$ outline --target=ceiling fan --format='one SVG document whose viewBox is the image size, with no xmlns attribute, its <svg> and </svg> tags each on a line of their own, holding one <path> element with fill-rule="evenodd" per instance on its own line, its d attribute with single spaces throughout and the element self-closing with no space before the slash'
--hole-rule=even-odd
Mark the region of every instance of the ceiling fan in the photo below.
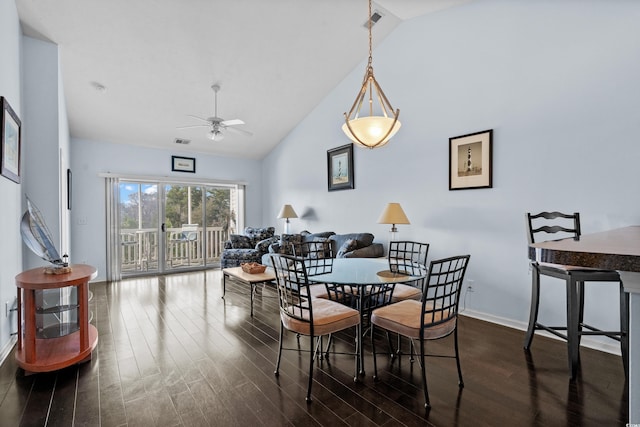
<svg viewBox="0 0 640 427">
<path fill-rule="evenodd" d="M 232 127 L 245 124 L 245 122 L 239 119 L 225 120 L 219 117 L 217 111 L 217 97 L 220 87 L 217 83 L 211 86 L 211 88 L 215 93 L 214 97 L 215 101 L 214 112 L 214 117 L 204 118 L 192 115 L 187 116 L 192 117 L 206 123 L 206 124 L 195 125 L 178 127 L 178 129 L 183 129 L 201 127 L 209 127 L 210 129 L 207 133 L 208 138 L 214 141 L 220 141 L 224 139 L 224 132 L 228 129 L 231 131 L 243 134 L 249 136 L 253 136 L 252 132 L 243 129 Z"/>
</svg>

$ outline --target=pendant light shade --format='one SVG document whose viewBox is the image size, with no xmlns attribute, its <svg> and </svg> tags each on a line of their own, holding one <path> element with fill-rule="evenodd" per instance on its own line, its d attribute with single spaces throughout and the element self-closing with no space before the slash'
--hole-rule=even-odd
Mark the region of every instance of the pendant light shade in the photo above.
<svg viewBox="0 0 640 427">
<path fill-rule="evenodd" d="M 399 115 L 399 109 L 394 110 L 375 78 L 372 65 L 372 38 L 371 27 L 372 23 L 371 0 L 369 0 L 369 19 L 368 23 L 369 37 L 369 55 L 367 68 L 361 88 L 349 112 L 344 114 L 345 122 L 342 127 L 343 132 L 356 144 L 367 148 L 376 148 L 384 146 L 397 132 L 401 126 Z M 361 110 L 366 102 L 364 114 L 369 114 L 361 116 Z"/>
</svg>

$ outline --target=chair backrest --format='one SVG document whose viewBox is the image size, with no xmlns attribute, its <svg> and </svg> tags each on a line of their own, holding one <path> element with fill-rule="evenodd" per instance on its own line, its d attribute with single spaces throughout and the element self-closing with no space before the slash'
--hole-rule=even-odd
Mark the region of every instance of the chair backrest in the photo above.
<svg viewBox="0 0 640 427">
<path fill-rule="evenodd" d="M 271 257 L 272 264 L 275 271 L 281 318 L 291 318 L 300 321 L 310 323 L 311 334 L 313 334 L 313 312 L 310 294 L 306 268 L 302 258 L 286 255 L 272 254 Z"/>
<path fill-rule="evenodd" d="M 293 252 L 295 257 L 303 259 L 306 269 L 307 276 L 313 276 L 332 272 L 333 262 L 333 254 L 331 242 L 327 240 L 321 241 L 312 241 L 299 243 L 293 245 Z"/>
<path fill-rule="evenodd" d="M 581 234 L 579 213 L 566 214 L 555 211 L 553 212 L 541 212 L 537 214 L 526 213 L 526 217 L 527 235 L 529 244 L 536 243 L 535 239 L 544 233 L 544 238 L 538 238 L 537 241 L 542 241 L 551 240 L 549 235 L 554 234 L 553 239 L 572 237 L 577 241 Z M 554 235 L 557 233 L 562 233 L 559 235 Z"/>
<path fill-rule="evenodd" d="M 198 235 L 198 224 L 182 224 L 180 238 L 182 240 L 188 240 L 193 241 L 197 239 Z"/>
<path fill-rule="evenodd" d="M 388 259 L 390 271 L 397 273 L 402 273 L 415 276 L 424 275 L 426 271 L 426 262 L 429 248 L 429 244 L 410 241 L 391 241 L 389 247 Z"/>
<path fill-rule="evenodd" d="M 460 292 L 470 255 L 463 255 L 433 261 L 430 263 L 429 270 L 426 280 L 426 285 L 423 295 L 422 307 L 423 315 L 421 321 L 422 328 L 428 327 L 443 323 L 457 317 L 458 311 Z"/>
</svg>

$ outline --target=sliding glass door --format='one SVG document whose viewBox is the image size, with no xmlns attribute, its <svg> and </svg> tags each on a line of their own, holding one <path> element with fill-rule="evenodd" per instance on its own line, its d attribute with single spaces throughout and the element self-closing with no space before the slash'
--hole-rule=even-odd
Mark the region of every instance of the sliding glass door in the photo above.
<svg viewBox="0 0 640 427">
<path fill-rule="evenodd" d="M 118 262 L 111 277 L 125 277 L 145 274 L 158 274 L 182 270 L 195 270 L 219 266 L 221 252 L 229 234 L 237 232 L 243 211 L 243 190 L 240 186 L 170 182 L 144 182 L 132 180 L 117 180 L 117 185 L 112 185 L 117 201 L 117 213 L 109 220 L 117 229 L 111 242 L 110 254 L 117 256 Z"/>
<path fill-rule="evenodd" d="M 120 269 L 123 275 L 142 272 L 147 273 L 160 271 L 161 266 L 159 262 L 160 245 L 159 232 L 159 216 L 160 208 L 158 194 L 159 187 L 157 183 L 119 182 L 119 215 L 120 257 Z"/>
</svg>

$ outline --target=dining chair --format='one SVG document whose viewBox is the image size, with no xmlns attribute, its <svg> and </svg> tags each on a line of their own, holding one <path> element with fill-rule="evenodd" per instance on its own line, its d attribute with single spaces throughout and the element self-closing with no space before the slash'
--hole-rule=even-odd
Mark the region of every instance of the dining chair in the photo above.
<svg viewBox="0 0 640 427">
<path fill-rule="evenodd" d="M 297 244 L 293 244 L 293 253 L 295 257 L 303 259 L 306 269 L 308 277 L 332 272 L 334 259 L 331 242 L 327 240 L 315 241 L 304 242 Z M 322 283 L 309 285 L 310 295 L 314 298 L 318 298 L 329 299 L 327 285 Z"/>
<path fill-rule="evenodd" d="M 414 276 L 424 276 L 426 273 L 426 264 L 429 247 L 429 244 L 410 241 L 391 241 L 389 245 L 388 260 L 389 270 L 395 273 L 402 273 Z M 397 283 L 393 292 L 392 303 L 408 299 L 421 300 L 424 283 L 424 279 L 422 279 L 406 283 Z M 402 345 L 401 336 L 398 334 L 397 344 L 397 348 L 394 352 L 389 336 L 387 336 L 392 358 L 396 353 L 398 356 L 402 355 Z M 409 352 L 411 361 L 413 361 L 414 351 L 411 341 Z"/>
<path fill-rule="evenodd" d="M 319 338 L 325 335 L 329 335 L 353 327 L 357 332 L 360 321 L 360 316 L 358 311 L 337 302 L 326 299 L 309 297 L 310 293 L 306 266 L 303 258 L 286 255 L 272 255 L 271 259 L 275 273 L 279 301 L 280 321 L 279 348 L 274 374 L 278 377 L 282 353 L 283 350 L 301 351 L 300 348 L 283 348 L 285 329 L 310 338 L 309 349 L 309 374 L 306 401 L 311 403 L 311 393 L 313 378 L 313 366 L 318 347 L 321 343 Z M 355 367 L 354 380 L 357 379 L 359 347 L 361 340 L 355 340 L 356 350 L 353 354 Z"/>
<path fill-rule="evenodd" d="M 378 381 L 374 328 L 378 327 L 391 332 L 419 341 L 419 360 L 421 368 L 425 408 L 430 408 L 430 403 L 426 375 L 425 356 L 431 356 L 455 358 L 460 388 L 464 387 L 459 357 L 458 335 L 457 322 L 460 290 L 463 282 L 470 255 L 463 255 L 433 261 L 430 263 L 421 301 L 410 299 L 397 302 L 374 310 L 371 317 L 371 335 L 374 369 L 374 380 Z M 437 355 L 425 353 L 425 342 L 429 340 L 437 340 L 447 336 L 454 334 L 454 343 L 455 355 Z"/>
<path fill-rule="evenodd" d="M 414 276 L 421 276 L 426 274 L 426 264 L 429 244 L 410 241 L 391 241 L 389 247 L 388 260 L 389 266 L 389 270 L 395 273 L 402 273 Z M 392 302 L 396 302 L 408 299 L 420 300 L 422 295 L 423 279 L 409 283 L 397 283 L 393 292 Z"/>
<path fill-rule="evenodd" d="M 523 345 L 525 350 L 529 350 L 536 330 L 544 330 L 558 337 L 567 341 L 568 351 L 568 362 L 572 379 L 576 377 L 579 358 L 579 347 L 582 335 L 603 335 L 620 342 L 624 371 L 628 375 L 628 343 L 629 301 L 628 294 L 624 292 L 622 281 L 617 271 L 563 265 L 532 261 L 531 265 L 532 275 L 532 291 L 529 321 Z M 585 282 L 618 282 L 619 286 L 620 312 L 620 331 L 604 331 L 584 323 L 584 314 Z M 579 213 L 567 214 L 556 212 L 541 212 L 537 214 L 526 213 L 527 234 L 529 245 L 536 243 L 536 236 L 545 236 L 547 241 L 551 235 L 554 240 L 560 238 L 572 238 L 578 241 L 581 235 L 580 218 Z M 566 325 L 558 326 L 548 326 L 538 322 L 538 317 L 540 297 L 540 275 L 561 279 L 565 281 L 567 301 Z M 571 345 L 572 340 L 576 345 Z"/>
</svg>

